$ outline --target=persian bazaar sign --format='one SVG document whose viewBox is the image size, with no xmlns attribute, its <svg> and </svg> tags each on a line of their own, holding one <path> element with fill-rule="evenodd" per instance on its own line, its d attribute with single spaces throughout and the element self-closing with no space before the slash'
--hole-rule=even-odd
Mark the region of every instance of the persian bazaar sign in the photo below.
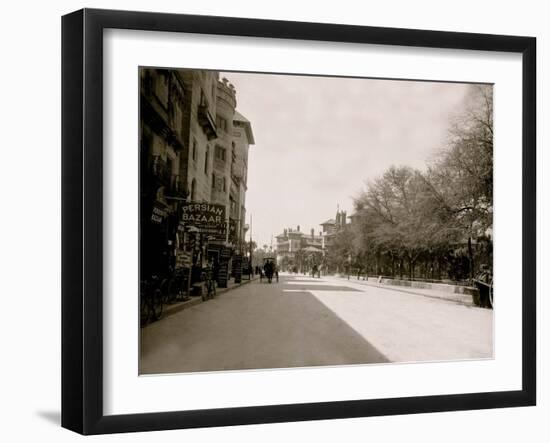
<svg viewBox="0 0 550 443">
<path fill-rule="evenodd" d="M 205 228 L 224 228 L 226 223 L 226 209 L 224 205 L 211 204 L 207 203 L 189 203 L 182 206 L 182 220 L 184 224 L 194 226 L 200 229 Z"/>
</svg>

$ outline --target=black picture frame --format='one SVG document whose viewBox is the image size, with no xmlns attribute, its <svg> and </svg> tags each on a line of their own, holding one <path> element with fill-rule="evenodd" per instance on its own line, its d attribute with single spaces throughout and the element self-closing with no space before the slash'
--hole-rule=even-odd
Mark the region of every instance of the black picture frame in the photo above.
<svg viewBox="0 0 550 443">
<path fill-rule="evenodd" d="M 84 9 L 63 16 L 62 21 L 62 426 L 82 434 L 95 434 L 294 421 L 525 406 L 535 405 L 536 397 L 536 38 L 526 37 L 416 30 L 221 17 Z M 103 309 L 103 145 L 103 30 L 109 28 L 321 41 L 518 53 L 522 55 L 522 155 L 523 161 L 522 254 L 522 389 L 514 391 L 466 393 L 460 394 L 277 405 L 123 415 L 103 415 L 103 345 L 102 341 Z"/>
</svg>

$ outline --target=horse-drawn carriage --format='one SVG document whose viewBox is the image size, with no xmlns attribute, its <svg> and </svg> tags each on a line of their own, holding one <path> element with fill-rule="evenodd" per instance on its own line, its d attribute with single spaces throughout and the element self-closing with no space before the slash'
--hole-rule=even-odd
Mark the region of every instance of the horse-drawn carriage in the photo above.
<svg viewBox="0 0 550 443">
<path fill-rule="evenodd" d="M 276 263 L 276 259 L 272 257 L 267 257 L 263 259 L 263 265 L 260 271 L 260 281 L 262 281 L 264 277 L 267 279 L 268 283 L 272 283 L 273 277 L 275 277 L 277 282 L 279 280 L 277 264 Z"/>
<path fill-rule="evenodd" d="M 493 277 L 492 272 L 488 266 L 484 264 L 485 265 L 481 265 L 481 269 L 479 275 L 473 279 L 474 286 L 479 290 L 478 302 L 477 304 L 482 307 L 493 308 L 493 295 L 494 297 L 493 288 Z"/>
</svg>

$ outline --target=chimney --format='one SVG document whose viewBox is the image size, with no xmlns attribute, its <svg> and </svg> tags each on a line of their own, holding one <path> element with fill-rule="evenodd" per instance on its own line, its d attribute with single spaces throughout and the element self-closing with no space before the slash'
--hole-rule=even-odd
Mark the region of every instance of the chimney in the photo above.
<svg viewBox="0 0 550 443">
<path fill-rule="evenodd" d="M 297 232 L 300 232 L 300 225 L 297 225 Z"/>
<path fill-rule="evenodd" d="M 311 238 L 313 241 L 314 237 L 314 230 L 315 229 L 311 228 Z"/>
</svg>

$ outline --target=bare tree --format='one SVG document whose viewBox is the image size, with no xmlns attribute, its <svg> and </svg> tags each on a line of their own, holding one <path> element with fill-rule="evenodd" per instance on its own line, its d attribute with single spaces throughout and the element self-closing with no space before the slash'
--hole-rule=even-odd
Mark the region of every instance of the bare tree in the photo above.
<svg viewBox="0 0 550 443">
<path fill-rule="evenodd" d="M 486 250 L 492 252 L 493 176 L 493 108 L 492 87 L 488 85 L 473 85 L 468 96 L 465 111 L 456 116 L 451 125 L 447 142 L 424 173 L 409 167 L 391 167 L 381 176 L 366 183 L 366 188 L 355 199 L 355 214 L 351 242 L 356 256 L 375 262 L 376 273 L 381 270 L 380 263 L 389 263 L 391 275 L 396 274 L 396 265 L 400 275 L 406 267 L 410 278 L 415 278 L 415 266 L 420 261 L 424 268 L 423 274 L 433 276 L 435 265 L 440 276 L 443 262 L 450 263 L 451 267 L 463 267 L 466 272 L 452 271 L 452 278 L 473 277 L 475 253 L 473 245 L 482 239 L 487 243 Z M 342 249 L 348 249 L 350 242 L 348 238 L 342 238 Z M 461 265 L 461 255 L 464 248 L 467 259 L 466 265 Z"/>
</svg>

